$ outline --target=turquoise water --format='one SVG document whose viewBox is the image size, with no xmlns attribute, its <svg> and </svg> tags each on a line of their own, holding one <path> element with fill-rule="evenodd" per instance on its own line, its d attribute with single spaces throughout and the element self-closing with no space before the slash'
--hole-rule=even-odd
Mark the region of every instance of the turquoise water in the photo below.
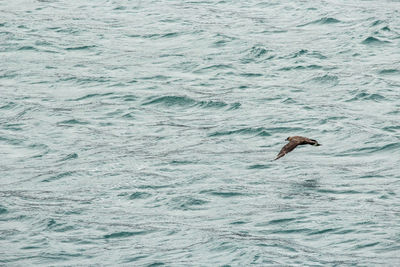
<svg viewBox="0 0 400 267">
<path fill-rule="evenodd" d="M 400 1 L 131 1 L 21 1 L 0 1 L 0 266 L 45 266 L 106 265 L 147 266 L 246 266 L 252 264 L 263 266 L 393 266 L 400 264 L 400 121 Z M 277 161 L 272 161 L 290 135 L 308 136 L 322 143 L 321 147 L 302 146 Z"/>
</svg>

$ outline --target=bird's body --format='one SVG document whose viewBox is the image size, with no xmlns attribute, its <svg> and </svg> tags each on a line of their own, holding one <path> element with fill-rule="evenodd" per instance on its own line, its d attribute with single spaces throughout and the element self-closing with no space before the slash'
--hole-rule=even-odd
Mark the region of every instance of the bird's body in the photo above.
<svg viewBox="0 0 400 267">
<path fill-rule="evenodd" d="M 290 142 L 284 146 L 279 153 L 275 159 L 276 160 L 282 157 L 293 150 L 299 145 L 303 145 L 308 144 L 316 146 L 320 146 L 320 144 L 315 140 L 300 136 L 291 136 L 293 137 L 288 137 L 286 140 Z"/>
</svg>

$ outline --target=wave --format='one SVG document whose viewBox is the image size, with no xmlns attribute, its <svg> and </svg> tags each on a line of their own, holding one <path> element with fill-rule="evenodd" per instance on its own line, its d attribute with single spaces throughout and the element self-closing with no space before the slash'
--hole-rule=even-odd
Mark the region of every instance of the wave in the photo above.
<svg viewBox="0 0 400 267">
<path fill-rule="evenodd" d="M 383 75 L 387 75 L 396 74 L 396 75 L 400 73 L 400 70 L 396 69 L 384 69 L 378 72 L 378 73 Z"/>
<path fill-rule="evenodd" d="M 382 152 L 397 150 L 399 150 L 400 148 L 400 143 L 392 143 L 382 146 L 373 146 L 360 148 L 354 149 L 349 150 L 343 153 L 344 156 L 358 154 L 356 155 L 361 154 L 363 155 L 371 153 Z"/>
<path fill-rule="evenodd" d="M 142 104 L 143 105 L 161 105 L 167 107 L 171 107 L 175 106 L 182 107 L 190 107 L 213 108 L 223 108 L 229 106 L 229 110 L 236 109 L 241 106 L 240 105 L 239 103 L 234 103 L 230 105 L 222 101 L 213 101 L 215 100 L 202 101 L 196 100 L 186 96 L 161 96 L 163 97 L 159 97 L 151 98 L 147 101 Z"/>
<path fill-rule="evenodd" d="M 378 102 L 386 99 L 385 98 L 385 97 L 379 94 L 375 93 L 370 94 L 365 92 L 360 92 L 362 93 L 359 93 L 350 99 L 346 100 L 346 102 L 351 102 L 363 100 L 366 100 Z"/>
<path fill-rule="evenodd" d="M 75 119 L 69 119 L 71 120 L 66 120 L 58 122 L 57 125 L 61 126 L 66 125 L 86 125 L 90 123 L 88 122 L 82 121 Z"/>
<path fill-rule="evenodd" d="M 151 196 L 151 194 L 146 192 L 141 192 L 137 191 L 137 192 L 132 193 L 129 197 L 130 200 L 137 199 L 143 199 L 147 198 Z"/>
<path fill-rule="evenodd" d="M 170 201 L 169 205 L 171 205 L 173 209 L 184 210 L 197 210 L 202 208 L 200 207 L 206 204 L 210 202 L 209 201 L 196 198 L 189 196 L 179 196 L 174 198 Z"/>
<path fill-rule="evenodd" d="M 203 194 L 207 194 L 220 197 L 227 198 L 233 197 L 244 196 L 249 195 L 241 192 L 232 191 L 218 190 L 204 190 L 199 193 Z"/>
<path fill-rule="evenodd" d="M 371 37 L 368 37 L 362 41 L 362 44 L 369 45 L 380 45 L 385 44 L 390 42 L 388 41 L 384 41 L 379 39 L 375 37 L 369 36 Z"/>
<path fill-rule="evenodd" d="M 67 172 L 62 172 L 58 174 L 52 176 L 48 178 L 42 180 L 41 182 L 50 182 L 58 180 L 63 178 L 66 177 L 70 176 L 76 173 L 75 171 L 65 171 Z"/>
<path fill-rule="evenodd" d="M 242 63 L 249 63 L 254 61 L 265 60 L 269 60 L 274 58 L 276 56 L 272 54 L 271 55 L 272 50 L 270 50 L 263 46 L 259 45 L 254 45 L 256 46 L 252 46 L 251 48 L 247 50 L 247 54 L 241 59 Z"/>
<path fill-rule="evenodd" d="M 326 74 L 322 76 L 319 76 L 315 77 L 308 81 L 318 83 L 331 85 L 333 86 L 338 84 L 339 82 L 339 78 L 335 75 L 330 75 Z"/>
<path fill-rule="evenodd" d="M 154 232 L 151 230 L 143 230 L 143 231 L 125 232 L 117 232 L 105 235 L 104 236 L 105 239 L 122 238 L 130 237 L 133 236 L 142 235 Z"/>
<path fill-rule="evenodd" d="M 206 72 L 210 70 L 220 70 L 233 69 L 233 66 L 230 64 L 213 64 L 215 65 L 211 65 L 206 67 L 204 67 L 194 71 L 194 73 L 202 73 Z"/>
<path fill-rule="evenodd" d="M 68 51 L 81 50 L 88 50 L 92 48 L 96 47 L 96 45 L 84 45 L 84 46 L 68 47 L 64 49 Z"/>
<path fill-rule="evenodd" d="M 209 136 L 212 137 L 221 136 L 238 134 L 241 135 L 249 135 L 266 136 L 270 136 L 271 134 L 267 132 L 266 128 L 262 127 L 257 127 L 259 128 L 245 128 L 234 130 L 222 131 L 218 131 L 210 134 Z"/>
<path fill-rule="evenodd" d="M 71 101 L 77 101 L 84 100 L 92 98 L 106 96 L 113 95 L 114 93 L 109 92 L 111 93 L 97 94 L 99 93 L 88 94 L 84 96 L 74 99 L 69 100 Z"/>
<path fill-rule="evenodd" d="M 323 67 L 319 65 L 312 64 L 310 65 L 306 65 L 308 66 L 301 65 L 285 67 L 278 69 L 279 71 L 283 71 L 300 70 L 309 70 L 322 69 Z"/>
<path fill-rule="evenodd" d="M 32 46 L 23 46 L 17 49 L 20 51 L 25 51 L 23 50 L 28 51 L 30 50 L 35 51 L 39 51 L 36 47 Z"/>
<path fill-rule="evenodd" d="M 128 37 L 132 37 L 134 38 L 141 37 L 147 39 L 153 39 L 166 38 L 170 38 L 175 37 L 180 35 L 182 33 L 176 32 L 170 32 L 166 33 L 156 33 L 140 35 L 136 34 L 132 35 L 128 35 Z"/>
<path fill-rule="evenodd" d="M 330 17 L 324 17 L 319 19 L 303 24 L 296 26 L 298 27 L 302 27 L 310 25 L 323 25 L 336 24 L 341 22 L 340 20 Z"/>
</svg>

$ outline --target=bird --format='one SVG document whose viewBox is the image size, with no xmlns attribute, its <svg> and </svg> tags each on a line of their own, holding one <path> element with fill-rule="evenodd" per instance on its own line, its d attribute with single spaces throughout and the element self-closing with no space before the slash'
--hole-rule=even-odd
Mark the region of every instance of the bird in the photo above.
<svg viewBox="0 0 400 267">
<path fill-rule="evenodd" d="M 309 144 L 314 146 L 318 146 L 322 145 L 318 143 L 318 141 L 304 137 L 300 136 L 291 136 L 286 139 L 286 141 L 289 141 L 280 151 L 276 158 L 273 160 L 276 160 L 284 156 L 288 153 L 295 149 L 298 145 L 302 145 Z"/>
</svg>

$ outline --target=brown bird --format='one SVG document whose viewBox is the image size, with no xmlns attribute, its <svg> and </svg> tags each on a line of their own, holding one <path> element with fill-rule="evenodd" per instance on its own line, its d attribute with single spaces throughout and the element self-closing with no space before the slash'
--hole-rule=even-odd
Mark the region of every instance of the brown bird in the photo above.
<svg viewBox="0 0 400 267">
<path fill-rule="evenodd" d="M 303 145 L 308 144 L 315 146 L 319 146 L 322 145 L 318 143 L 318 141 L 304 137 L 300 136 L 293 136 L 288 138 L 285 140 L 290 142 L 284 146 L 279 153 L 275 159 L 276 160 L 282 157 L 293 150 L 299 145 Z"/>
</svg>

